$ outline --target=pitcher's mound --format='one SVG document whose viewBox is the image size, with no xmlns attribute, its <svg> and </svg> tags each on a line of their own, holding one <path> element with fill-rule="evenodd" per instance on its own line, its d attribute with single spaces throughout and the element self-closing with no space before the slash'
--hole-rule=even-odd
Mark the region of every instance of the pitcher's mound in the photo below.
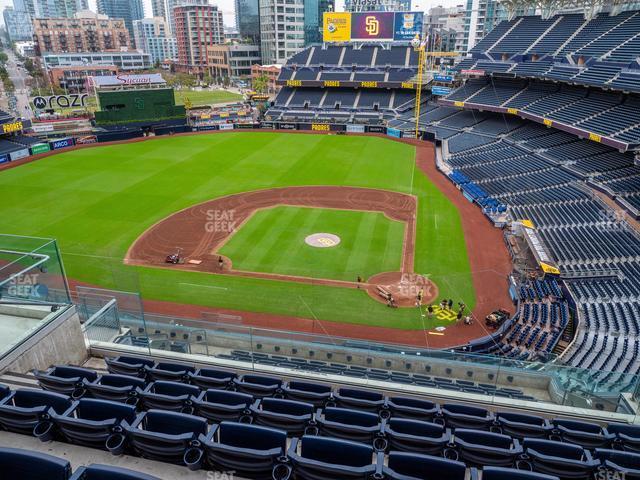
<svg viewBox="0 0 640 480">
<path fill-rule="evenodd" d="M 310 235 L 305 238 L 305 243 L 313 247 L 322 248 L 328 248 L 337 246 L 341 242 L 340 238 L 336 235 L 328 233 L 317 233 Z"/>
<path fill-rule="evenodd" d="M 393 296 L 394 304 L 400 307 L 416 307 L 418 294 L 422 290 L 422 305 L 427 305 L 433 302 L 438 296 L 438 289 L 435 283 L 422 275 L 413 273 L 391 272 L 386 272 L 377 274 L 368 279 L 368 284 L 367 293 L 375 300 L 382 303 L 388 303 L 384 296 L 387 292 Z"/>
</svg>

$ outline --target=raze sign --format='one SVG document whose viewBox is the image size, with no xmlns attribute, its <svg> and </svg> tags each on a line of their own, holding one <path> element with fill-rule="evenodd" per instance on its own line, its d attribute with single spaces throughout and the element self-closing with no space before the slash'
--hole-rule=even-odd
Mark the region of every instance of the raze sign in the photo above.
<svg viewBox="0 0 640 480">
<path fill-rule="evenodd" d="M 325 12 L 323 19 L 323 42 L 366 41 L 370 40 L 393 41 L 409 41 L 422 33 L 424 13 L 420 12 L 381 12 L 374 11 L 353 13 L 345 12 Z"/>
<path fill-rule="evenodd" d="M 41 96 L 33 97 L 32 102 L 35 108 L 39 110 L 62 108 L 81 108 L 86 107 L 88 94 L 71 94 L 67 95 L 57 95 L 45 97 Z"/>
</svg>

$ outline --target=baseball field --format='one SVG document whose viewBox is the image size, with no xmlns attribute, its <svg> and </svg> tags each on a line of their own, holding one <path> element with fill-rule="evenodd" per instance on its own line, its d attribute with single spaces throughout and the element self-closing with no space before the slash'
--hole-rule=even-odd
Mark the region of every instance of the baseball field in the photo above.
<svg viewBox="0 0 640 480">
<path fill-rule="evenodd" d="M 206 135 L 178 136 L 68 151 L 0 172 L 0 231 L 8 233 L 58 239 L 68 277 L 75 281 L 106 288 L 141 292 L 142 298 L 224 309 L 404 329 L 423 329 L 451 323 L 451 319 L 423 316 L 418 308 L 390 308 L 355 283 L 358 276 L 364 281 L 380 273 L 406 271 L 429 280 L 435 291 L 433 301 L 447 297 L 473 308 L 477 300 L 460 215 L 456 206 L 416 167 L 416 147 L 378 137 L 290 134 L 268 132 L 235 132 Z M 177 252 L 181 258 L 179 266 L 164 263 L 165 256 Z M 342 195 L 345 204 L 332 200 L 328 187 Z M 321 245 L 310 245 L 305 239 L 318 233 Z M 260 203 L 264 191 L 275 193 Z M 199 218 L 188 215 L 198 208 Z"/>
</svg>

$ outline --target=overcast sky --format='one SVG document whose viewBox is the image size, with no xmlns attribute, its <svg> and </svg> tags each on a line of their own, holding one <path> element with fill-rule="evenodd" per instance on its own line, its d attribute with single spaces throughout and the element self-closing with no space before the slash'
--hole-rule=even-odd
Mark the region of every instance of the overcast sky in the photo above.
<svg viewBox="0 0 640 480">
<path fill-rule="evenodd" d="M 465 4 L 467 0 L 413 0 L 413 9 L 426 11 L 431 7 L 440 5 L 445 6 L 454 6 L 458 4 Z M 209 0 L 213 5 L 218 5 L 224 14 L 225 25 L 230 26 L 235 25 L 235 21 L 234 10 L 235 0 Z M 151 0 L 143 0 L 145 11 L 145 16 L 152 17 Z M 13 5 L 13 0 L 0 0 L 0 9 L 4 9 L 4 6 Z M 344 0 L 336 0 L 336 10 L 343 10 Z M 90 9 L 96 11 L 96 0 L 89 0 Z M 2 17 L 0 14 L 0 21 L 2 21 Z"/>
</svg>

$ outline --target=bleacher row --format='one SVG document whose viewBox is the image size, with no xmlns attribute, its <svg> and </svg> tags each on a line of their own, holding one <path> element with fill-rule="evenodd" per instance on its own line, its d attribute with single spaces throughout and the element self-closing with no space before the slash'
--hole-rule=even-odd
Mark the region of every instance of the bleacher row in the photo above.
<svg viewBox="0 0 640 480">
<path fill-rule="evenodd" d="M 593 85 L 626 91 L 640 91 L 640 34 L 640 11 L 632 10 L 613 15 L 602 13 L 589 20 L 580 14 L 559 14 L 547 19 L 536 16 L 520 16 L 499 24 L 470 51 L 470 56 L 457 65 L 459 69 L 472 69 L 513 74 L 520 77 L 539 78 L 577 83 L 584 85 Z"/>
<path fill-rule="evenodd" d="M 623 474 L 629 479 L 640 473 L 640 427 L 623 424 L 601 424 L 503 411 L 493 413 L 481 407 L 450 403 L 440 404 L 418 397 L 387 396 L 380 392 L 350 388 L 333 388 L 329 385 L 255 375 L 155 361 L 145 358 L 121 357 L 106 360 L 109 373 L 102 374 L 87 368 L 56 366 L 35 375 L 44 391 L 25 389 L 11 391 L 5 387 L 0 394 L 0 426 L 16 433 L 33 435 L 44 441 L 55 439 L 108 450 L 113 454 L 132 453 L 154 460 L 186 465 L 191 469 L 206 468 L 221 471 L 233 470 L 243 478 L 328 480 L 353 479 L 476 479 L 480 468 L 483 479 L 510 480 L 590 479 L 598 471 Z M 143 385 L 147 395 L 132 397 L 125 388 L 134 388 L 139 392 Z"/>
<path fill-rule="evenodd" d="M 372 45 L 368 44 L 343 46 L 324 44 L 326 45 L 308 48 L 292 56 L 287 62 L 284 69 L 291 69 L 299 67 L 314 67 L 329 70 L 333 67 L 368 67 L 380 69 L 392 67 L 416 68 L 418 59 L 417 53 L 412 47 L 405 45 Z"/>
<path fill-rule="evenodd" d="M 619 153 L 604 146 L 535 124 L 504 119 L 505 129 L 498 135 L 481 132 L 481 126 L 490 117 L 495 124 L 501 121 L 501 115 L 472 112 L 477 124 L 469 126 L 466 120 L 470 113 L 446 107 L 434 107 L 431 128 L 441 126 L 443 120 L 449 119 L 447 126 L 455 132 L 446 139 L 449 153 L 444 160 L 453 168 L 452 178 L 459 182 L 461 177 L 484 191 L 487 196 L 500 204 L 508 205 L 512 219 L 530 219 L 566 277 L 565 283 L 576 301 L 580 319 L 575 341 L 563 358 L 570 366 L 611 369 L 616 374 L 600 374 L 595 380 L 619 385 L 630 381 L 623 375 L 640 371 L 640 354 L 639 317 L 633 316 L 640 306 L 640 235 L 616 212 L 586 190 L 580 179 L 582 173 L 588 173 L 590 179 L 622 169 L 636 172 L 632 155 Z M 597 305 L 608 311 L 624 312 L 616 324 L 608 317 L 592 318 L 601 309 L 591 310 L 590 305 Z M 590 272 L 610 270 L 620 273 L 610 278 L 590 277 Z M 463 115 L 465 120 L 459 126 L 454 119 Z M 625 335 L 624 339 L 613 339 L 619 334 Z M 476 136 L 486 137 L 481 143 Z"/>
</svg>

